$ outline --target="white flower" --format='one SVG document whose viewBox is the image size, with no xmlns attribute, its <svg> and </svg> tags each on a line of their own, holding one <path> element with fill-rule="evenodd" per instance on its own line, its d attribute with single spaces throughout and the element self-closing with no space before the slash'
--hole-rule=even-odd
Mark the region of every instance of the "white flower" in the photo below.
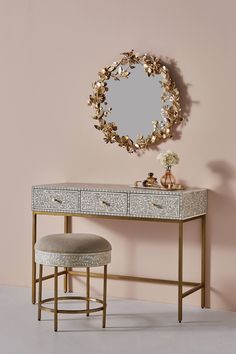
<svg viewBox="0 0 236 354">
<path fill-rule="evenodd" d="M 173 166 L 178 164 L 180 160 L 179 157 L 176 153 L 169 150 L 164 153 L 160 153 L 157 157 L 158 160 L 160 160 L 161 164 L 166 168 Z"/>
</svg>

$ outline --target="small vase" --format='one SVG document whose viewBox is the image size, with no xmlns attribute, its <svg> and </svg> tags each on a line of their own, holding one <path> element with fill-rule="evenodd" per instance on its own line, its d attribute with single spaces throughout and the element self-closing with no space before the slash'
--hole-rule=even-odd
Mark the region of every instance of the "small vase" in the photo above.
<svg viewBox="0 0 236 354">
<path fill-rule="evenodd" d="M 176 180 L 174 176 L 171 171 L 171 166 L 168 166 L 164 175 L 162 176 L 160 181 L 162 186 L 165 188 L 171 189 L 176 184 Z"/>
</svg>

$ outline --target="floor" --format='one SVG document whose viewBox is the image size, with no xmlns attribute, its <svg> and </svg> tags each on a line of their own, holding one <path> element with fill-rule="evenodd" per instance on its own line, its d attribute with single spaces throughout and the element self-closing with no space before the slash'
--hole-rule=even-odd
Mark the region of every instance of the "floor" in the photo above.
<svg viewBox="0 0 236 354">
<path fill-rule="evenodd" d="M 176 305 L 169 305 L 143 301 L 116 299 L 109 300 L 108 306 L 107 329 L 101 329 L 101 315 L 93 314 L 89 318 L 83 315 L 61 315 L 59 323 L 59 332 L 53 332 L 52 314 L 43 312 L 42 322 L 37 322 L 37 307 L 30 304 L 30 289 L 4 286 L 0 286 L 0 354 L 69 354 L 73 353 L 86 354 L 121 354 L 150 354 L 154 353 L 167 354 L 206 354 L 227 354 L 236 353 L 236 313 L 232 312 L 205 310 L 188 307 L 184 308 L 184 320 L 182 324 L 177 323 Z"/>
</svg>

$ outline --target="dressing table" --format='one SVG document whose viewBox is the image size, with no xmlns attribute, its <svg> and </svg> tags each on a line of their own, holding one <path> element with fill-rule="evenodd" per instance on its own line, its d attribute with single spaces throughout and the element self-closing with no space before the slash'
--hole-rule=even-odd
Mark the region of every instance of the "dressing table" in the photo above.
<svg viewBox="0 0 236 354">
<path fill-rule="evenodd" d="M 178 226 L 178 280 L 173 280 L 139 277 L 126 275 L 108 274 L 108 278 L 120 280 L 170 284 L 177 285 L 178 289 L 178 321 L 182 322 L 182 311 L 183 299 L 196 291 L 201 290 L 201 307 L 205 308 L 205 250 L 207 199 L 207 189 L 194 189 L 178 190 L 174 191 L 137 188 L 121 185 L 94 184 L 74 183 L 63 183 L 59 184 L 38 185 L 32 187 L 32 214 L 33 218 L 32 229 L 32 302 L 36 303 L 36 285 L 38 279 L 34 255 L 34 247 L 37 237 L 37 215 L 60 215 L 64 217 L 64 233 L 72 232 L 72 217 L 85 217 L 149 221 L 156 222 L 176 223 Z M 201 223 L 201 278 L 199 282 L 184 281 L 183 276 L 183 246 L 184 224 L 198 218 Z M 78 272 L 67 268 L 59 273 L 64 276 L 64 292 L 68 291 L 68 277 L 75 275 L 85 276 L 85 272 Z M 100 273 L 91 273 L 91 277 L 101 277 Z M 54 274 L 43 277 L 43 280 L 52 278 Z M 191 288 L 183 293 L 183 286 L 187 286 Z"/>
</svg>

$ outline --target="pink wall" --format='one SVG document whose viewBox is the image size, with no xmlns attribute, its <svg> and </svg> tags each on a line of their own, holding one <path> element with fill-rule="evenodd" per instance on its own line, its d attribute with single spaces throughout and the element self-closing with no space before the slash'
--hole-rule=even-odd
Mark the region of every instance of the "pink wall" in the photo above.
<svg viewBox="0 0 236 354">
<path fill-rule="evenodd" d="M 182 131 L 181 139 L 160 145 L 161 150 L 172 149 L 180 155 L 181 163 L 173 172 L 190 186 L 209 187 L 208 247 L 207 273 L 209 282 L 208 303 L 212 308 L 236 309 L 236 209 L 235 108 L 235 64 L 236 60 L 235 23 L 235 1 L 211 1 L 187 0 L 169 1 L 147 0 L 113 1 L 37 0 L 1 0 L 0 5 L 0 33 L 1 53 L 0 57 L 1 181 L 1 214 L 0 283 L 24 286 L 31 286 L 31 212 L 30 208 L 31 186 L 35 184 L 66 181 L 78 181 L 131 184 L 136 179 L 144 178 L 149 170 L 160 176 L 162 171 L 156 159 L 157 151 L 151 150 L 140 157 L 129 154 L 117 146 L 103 143 L 101 134 L 93 128 L 90 109 L 86 103 L 98 70 L 118 58 L 120 52 L 133 48 L 141 53 L 147 51 L 174 59 L 185 83 L 192 101 L 189 121 Z M 75 219 L 74 230 L 96 232 L 108 238 L 114 245 L 112 272 L 173 278 L 177 277 L 177 247 L 176 226 L 142 222 Z M 109 286 L 109 295 L 148 299 L 166 302 L 176 302 L 177 289 L 173 287 L 110 281 Z M 186 226 L 185 249 L 185 278 L 189 280 L 199 280 L 199 225 L 197 221 Z M 39 235 L 62 230 L 62 220 L 58 218 L 39 217 Z M 196 306 L 200 303 L 199 294 L 194 294 L 185 301 Z"/>
</svg>

